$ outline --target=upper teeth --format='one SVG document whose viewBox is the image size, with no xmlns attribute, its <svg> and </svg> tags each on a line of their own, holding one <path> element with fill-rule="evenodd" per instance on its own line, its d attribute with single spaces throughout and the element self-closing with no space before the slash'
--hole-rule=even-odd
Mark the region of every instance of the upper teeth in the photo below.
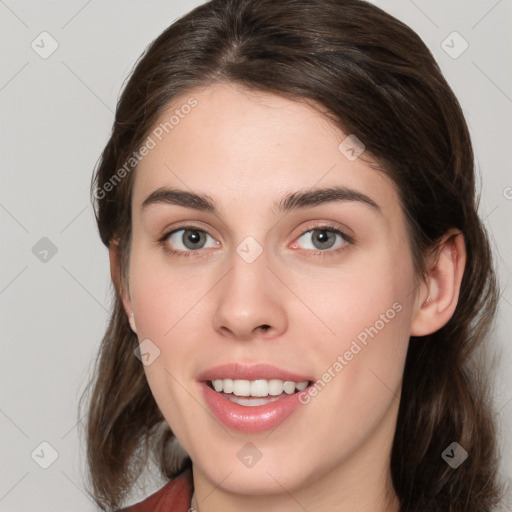
<svg viewBox="0 0 512 512">
<path fill-rule="evenodd" d="M 297 383 L 293 381 L 284 381 L 276 379 L 267 380 L 263 379 L 259 379 L 251 381 L 247 380 L 218 379 L 211 381 L 216 392 L 232 393 L 238 396 L 242 396 L 265 397 L 269 395 L 274 396 L 280 395 L 284 392 L 288 394 L 293 394 L 296 390 L 300 391 L 304 389 L 308 386 L 308 381 L 305 381 Z"/>
</svg>

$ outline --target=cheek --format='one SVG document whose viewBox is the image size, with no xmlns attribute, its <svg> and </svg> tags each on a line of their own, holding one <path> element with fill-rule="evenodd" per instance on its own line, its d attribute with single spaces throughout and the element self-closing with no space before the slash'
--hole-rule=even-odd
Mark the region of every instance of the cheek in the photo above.
<svg viewBox="0 0 512 512">
<path fill-rule="evenodd" d="M 349 341 L 376 323 L 380 332 L 392 324 L 400 324 L 404 316 L 396 310 L 402 310 L 411 299 L 410 293 L 413 277 L 413 269 L 406 252 L 402 257 L 398 252 L 384 248 L 380 251 L 355 253 L 347 264 L 336 268 L 322 269 L 299 276 L 293 282 L 298 296 L 302 298 L 316 318 L 315 327 L 325 333 L 328 338 Z"/>
<path fill-rule="evenodd" d="M 184 318 L 193 312 L 194 307 L 206 293 L 207 289 L 201 283 L 201 277 L 178 265 L 172 266 L 161 257 L 146 253 L 142 251 L 132 253 L 130 271 L 130 293 L 132 304 L 136 317 L 137 331 L 139 339 L 148 338 L 154 341 L 158 345 L 164 344 L 165 340 L 171 338 L 174 330 Z"/>
<path fill-rule="evenodd" d="M 131 256 L 130 279 L 130 294 L 136 321 L 138 342 L 145 343 L 149 340 L 156 346 L 158 355 L 151 364 L 145 365 L 144 370 L 151 390 L 161 410 L 171 414 L 174 422 L 180 423 L 185 415 L 182 409 L 184 404 L 190 407 L 189 397 L 180 384 L 188 378 L 188 367 L 184 362 L 190 361 L 194 335 L 193 330 L 199 320 L 200 307 L 197 307 L 207 291 L 196 276 L 184 271 L 178 267 L 173 268 L 148 253 L 134 251 Z M 187 415 L 194 415 L 187 409 Z"/>
<path fill-rule="evenodd" d="M 179 382 L 189 378 L 194 370 L 188 365 L 204 346 L 207 323 L 210 319 L 204 309 L 205 297 L 217 281 L 211 271 L 202 273 L 179 264 L 171 265 L 166 259 L 166 255 L 162 256 L 140 250 L 131 254 L 130 281 L 130 292 L 132 304 L 136 319 L 137 335 L 140 343 L 149 340 L 157 347 L 158 358 L 150 365 L 144 367 L 148 381 L 158 403 L 166 410 L 174 409 L 181 388 L 172 377 L 177 378 Z"/>
<path fill-rule="evenodd" d="M 303 292 L 311 299 L 308 304 L 322 322 L 315 321 L 316 330 L 309 327 L 309 337 L 316 340 L 318 361 L 323 376 L 321 380 L 330 382 L 339 375 L 344 374 L 331 389 L 334 393 L 336 388 L 345 398 L 351 394 L 354 398 L 367 396 L 373 403 L 372 396 L 398 389 L 401 381 L 408 344 L 411 315 L 411 292 L 414 274 L 412 264 L 408 257 L 407 246 L 398 249 L 376 252 L 369 256 L 361 255 L 356 264 L 350 266 L 335 279 L 324 280 L 321 287 L 318 281 L 309 281 Z M 319 339 L 320 329 L 324 335 Z"/>
</svg>

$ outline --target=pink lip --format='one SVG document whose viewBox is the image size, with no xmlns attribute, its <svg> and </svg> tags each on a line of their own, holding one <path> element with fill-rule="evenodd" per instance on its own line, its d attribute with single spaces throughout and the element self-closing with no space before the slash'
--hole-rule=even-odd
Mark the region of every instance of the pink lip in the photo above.
<svg viewBox="0 0 512 512">
<path fill-rule="evenodd" d="M 200 384 L 204 398 L 209 407 L 218 419 L 227 427 L 239 431 L 253 433 L 260 432 L 275 428 L 281 423 L 296 409 L 300 407 L 299 396 L 299 392 L 284 397 L 268 404 L 253 407 L 236 404 L 210 388 L 206 382 L 201 382 Z"/>
<path fill-rule="evenodd" d="M 263 364 L 257 364 L 249 366 L 236 363 L 229 363 L 212 368 L 201 373 L 197 378 L 198 381 L 209 381 L 217 379 L 228 379 L 250 380 L 263 379 L 268 380 L 272 379 L 287 380 L 296 382 L 313 381 L 314 377 L 301 375 L 271 365 Z"/>
<path fill-rule="evenodd" d="M 204 398 L 209 407 L 218 419 L 227 427 L 235 430 L 252 433 L 260 432 L 275 428 L 287 418 L 300 405 L 298 392 L 290 395 L 286 395 L 273 402 L 263 405 L 253 407 L 236 404 L 214 390 L 209 385 L 209 381 L 224 378 L 251 380 L 255 380 L 259 378 L 268 380 L 272 379 L 287 380 L 296 382 L 315 381 L 311 376 L 302 376 L 270 365 L 260 364 L 249 366 L 245 366 L 238 364 L 226 364 L 203 372 L 198 377 Z"/>
</svg>

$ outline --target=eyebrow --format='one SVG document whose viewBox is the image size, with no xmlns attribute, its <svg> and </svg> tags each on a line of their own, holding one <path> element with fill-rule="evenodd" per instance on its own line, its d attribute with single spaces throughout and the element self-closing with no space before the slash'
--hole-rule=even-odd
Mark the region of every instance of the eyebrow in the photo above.
<svg viewBox="0 0 512 512">
<path fill-rule="evenodd" d="M 274 211 L 276 215 L 300 209 L 312 207 L 331 202 L 358 202 L 368 206 L 380 213 L 381 209 L 375 201 L 366 195 L 356 190 L 342 186 L 333 186 L 335 187 L 301 190 L 286 194 L 279 202 L 274 203 Z M 201 194 L 172 188 L 159 188 L 151 193 L 143 202 L 141 208 L 144 212 L 149 206 L 156 204 L 167 204 L 180 206 L 213 213 L 217 213 L 215 202 L 212 198 L 205 194 Z"/>
</svg>

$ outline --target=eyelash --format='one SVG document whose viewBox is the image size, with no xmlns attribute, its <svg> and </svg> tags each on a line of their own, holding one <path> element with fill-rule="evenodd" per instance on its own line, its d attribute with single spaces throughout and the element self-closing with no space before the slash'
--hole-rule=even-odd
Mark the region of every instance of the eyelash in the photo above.
<svg viewBox="0 0 512 512">
<path fill-rule="evenodd" d="M 327 223 L 324 223 L 317 226 L 310 227 L 299 235 L 298 238 L 312 231 L 328 231 L 340 235 L 344 241 L 343 245 L 333 250 L 323 250 L 325 251 L 307 249 L 306 251 L 311 252 L 317 257 L 328 257 L 339 254 L 355 243 L 354 238 L 341 230 L 335 225 Z M 165 252 L 174 256 L 183 257 L 188 257 L 196 253 L 198 253 L 202 250 L 197 250 L 183 251 L 172 249 L 166 244 L 167 239 L 173 234 L 178 231 L 185 230 L 191 230 L 201 232 L 208 234 L 204 229 L 191 225 L 182 225 L 166 233 L 160 238 L 158 239 L 158 243 L 162 246 Z"/>
</svg>

